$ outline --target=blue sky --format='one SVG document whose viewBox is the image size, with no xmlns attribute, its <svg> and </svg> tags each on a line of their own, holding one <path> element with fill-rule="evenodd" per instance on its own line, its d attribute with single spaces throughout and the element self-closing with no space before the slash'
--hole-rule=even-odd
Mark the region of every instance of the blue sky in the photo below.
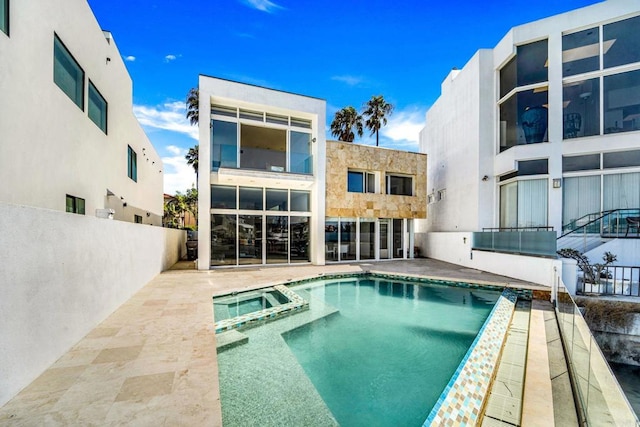
<svg viewBox="0 0 640 427">
<path fill-rule="evenodd" d="M 134 83 L 134 111 L 165 164 L 165 192 L 183 191 L 195 184 L 195 175 L 183 160 L 186 151 L 197 143 L 197 129 L 189 125 L 184 116 L 184 100 L 189 89 L 196 86 L 199 73 L 321 98 L 327 100 L 327 121 L 331 121 L 336 110 L 348 105 L 358 108 L 373 95 L 382 95 L 396 108 L 380 136 L 380 146 L 416 151 L 418 134 L 424 123 L 424 114 L 439 95 L 441 82 L 453 67 L 462 68 L 478 49 L 494 47 L 511 27 L 595 3 L 597 0 L 478 0 L 436 1 L 424 0 L 370 1 L 321 0 L 88 0 L 100 26 L 112 33 Z M 366 134 L 358 143 L 375 144 L 375 139 Z"/>
</svg>

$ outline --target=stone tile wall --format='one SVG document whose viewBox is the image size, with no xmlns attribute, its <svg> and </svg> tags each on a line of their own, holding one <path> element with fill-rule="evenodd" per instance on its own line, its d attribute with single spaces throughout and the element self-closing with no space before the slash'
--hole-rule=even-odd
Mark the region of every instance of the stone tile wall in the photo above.
<svg viewBox="0 0 640 427">
<path fill-rule="evenodd" d="M 338 141 L 327 141 L 326 204 L 326 217 L 365 218 L 426 218 L 427 199 L 426 167 L 427 163 L 426 154 L 413 153 Z M 379 173 L 380 183 L 380 192 L 376 194 L 368 193 L 351 193 L 347 191 L 347 173 L 349 169 L 366 171 Z M 414 176 L 415 196 L 386 195 L 385 176 L 387 172 Z"/>
</svg>

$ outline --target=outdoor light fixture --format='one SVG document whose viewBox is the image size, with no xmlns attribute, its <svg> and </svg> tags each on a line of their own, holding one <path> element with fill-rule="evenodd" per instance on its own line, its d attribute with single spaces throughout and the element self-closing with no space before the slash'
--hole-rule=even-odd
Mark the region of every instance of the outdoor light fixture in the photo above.
<svg viewBox="0 0 640 427">
<path fill-rule="evenodd" d="M 485 174 L 482 178 L 482 181 L 486 181 L 485 182 L 489 180 L 489 177 L 486 175 Z"/>
<path fill-rule="evenodd" d="M 561 188 L 562 180 L 559 178 L 555 179 L 554 178 L 552 182 L 553 184 L 553 188 Z"/>
</svg>

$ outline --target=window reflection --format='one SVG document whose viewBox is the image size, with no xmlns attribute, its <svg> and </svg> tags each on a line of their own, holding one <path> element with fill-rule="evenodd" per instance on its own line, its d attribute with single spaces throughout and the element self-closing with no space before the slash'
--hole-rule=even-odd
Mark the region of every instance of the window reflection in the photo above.
<svg viewBox="0 0 640 427">
<path fill-rule="evenodd" d="M 291 243 L 290 256 L 291 262 L 310 262 L 309 241 L 309 217 L 290 217 L 291 239 Z"/>
<path fill-rule="evenodd" d="M 221 167 L 237 168 L 237 124 L 234 122 L 228 122 L 217 120 L 212 120 L 212 146 L 211 151 L 212 171 L 216 171 Z"/>
<path fill-rule="evenodd" d="M 599 79 L 597 78 L 566 84 L 563 87 L 563 130 L 565 139 L 596 135 L 600 134 L 600 90 Z"/>
<path fill-rule="evenodd" d="M 547 127 L 548 123 L 548 87 L 543 87 L 527 91 L 518 92 L 500 105 L 500 147 L 501 151 L 517 145 L 537 143 L 548 141 Z"/>
<path fill-rule="evenodd" d="M 266 245 L 266 252 L 267 264 L 274 263 L 288 263 L 288 245 L 289 241 L 288 218 L 284 216 L 266 216 L 266 236 L 267 240 Z"/>
<path fill-rule="evenodd" d="M 604 133 L 607 134 L 621 132 L 640 130 L 640 70 L 608 76 L 604 76 Z"/>
<path fill-rule="evenodd" d="M 604 41 L 603 45 L 604 51 L 604 67 L 608 68 L 640 61 L 640 37 L 638 37 L 638 32 L 640 28 L 640 16 L 635 17 L 605 25 L 603 28 L 603 35 Z"/>
<path fill-rule="evenodd" d="M 213 214 L 211 217 L 211 266 L 230 265 L 236 265 L 236 215 L 227 215 Z"/>
<path fill-rule="evenodd" d="M 239 257 L 239 265 L 256 264 L 262 264 L 262 216 L 248 215 L 240 215 L 238 221 L 238 235 Z"/>
<path fill-rule="evenodd" d="M 562 40 L 563 50 L 563 76 L 570 76 L 586 72 L 598 70 L 600 66 L 599 59 L 600 52 L 599 41 L 599 29 L 596 27 L 563 36 Z"/>
<path fill-rule="evenodd" d="M 548 81 L 548 44 L 546 39 L 540 41 L 517 47 L 517 85 L 520 86 Z"/>
</svg>

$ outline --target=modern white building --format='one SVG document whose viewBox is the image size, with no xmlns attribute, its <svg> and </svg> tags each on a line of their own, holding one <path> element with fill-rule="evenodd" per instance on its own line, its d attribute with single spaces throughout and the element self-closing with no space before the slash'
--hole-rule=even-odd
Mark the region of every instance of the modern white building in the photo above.
<svg viewBox="0 0 640 427">
<path fill-rule="evenodd" d="M 132 112 L 132 82 L 111 34 L 101 30 L 85 0 L 52 0 L 48 1 L 0 1 L 0 172 L 0 202 L 78 213 L 91 216 L 108 214 L 104 209 L 114 209 L 114 219 L 161 226 L 163 207 L 163 164 Z"/>
<path fill-rule="evenodd" d="M 271 264 L 324 263 L 324 242 L 325 140 L 326 104 L 323 100 L 201 75 L 199 81 L 199 218 L 198 268 L 204 270 L 214 267 Z"/>
<path fill-rule="evenodd" d="M 419 227 L 420 232 L 473 232 L 488 228 L 552 227 L 558 236 L 586 215 L 611 210 L 640 208 L 640 26 L 640 2 L 625 0 L 610 0 L 597 4 L 512 28 L 494 48 L 479 50 L 461 70 L 453 69 L 442 83 L 442 94 L 426 114 L 426 125 L 420 135 L 420 151 L 428 154 L 428 217 Z M 637 211 L 623 212 L 622 218 Z"/>
</svg>

